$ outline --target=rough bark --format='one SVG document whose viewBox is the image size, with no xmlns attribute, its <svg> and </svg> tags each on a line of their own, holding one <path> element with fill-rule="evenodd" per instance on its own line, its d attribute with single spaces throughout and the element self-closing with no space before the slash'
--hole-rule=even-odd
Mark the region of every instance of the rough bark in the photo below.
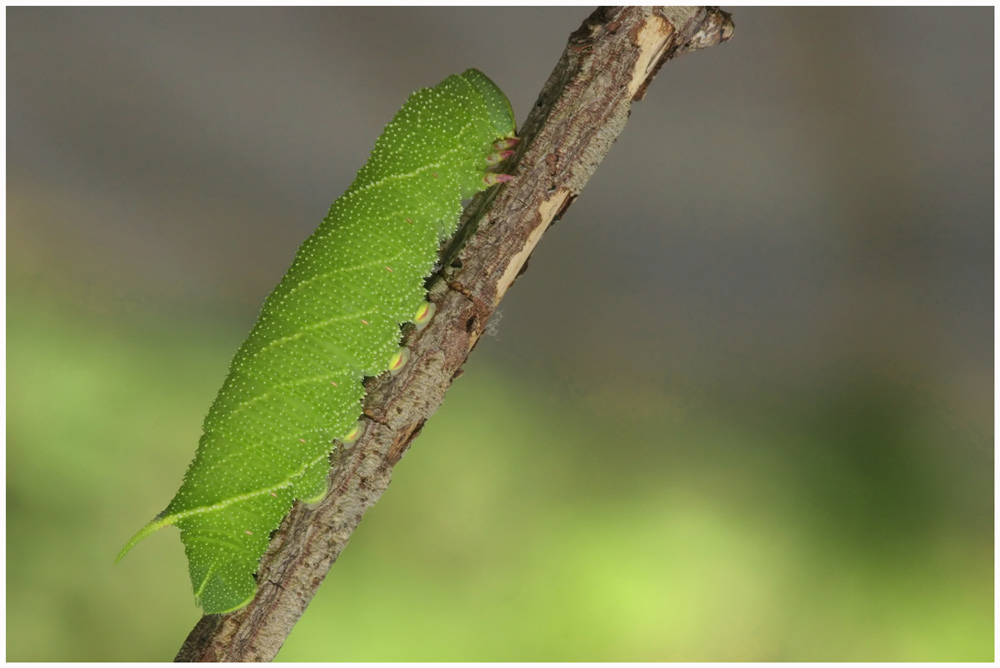
<svg viewBox="0 0 1000 668">
<path fill-rule="evenodd" d="M 472 201 L 462 231 L 446 252 L 443 272 L 432 280 L 430 292 L 438 312 L 424 332 L 410 332 L 406 344 L 411 350 L 410 360 L 399 375 L 368 380 L 364 436 L 340 454 L 331 471 L 331 493 L 315 507 L 297 504 L 276 533 L 259 569 L 259 594 L 249 606 L 229 615 L 205 615 L 185 640 L 176 661 L 267 661 L 273 659 L 363 516 L 387 488 L 393 469 L 440 403 L 505 293 L 525 268 L 529 256 L 546 229 L 563 215 L 583 188 L 624 127 L 633 101 L 639 100 L 661 66 L 669 59 L 728 40 L 734 31 L 730 15 L 713 8 L 598 8 L 572 36 L 519 133 L 522 140 L 512 161 L 514 180 Z"/>
</svg>

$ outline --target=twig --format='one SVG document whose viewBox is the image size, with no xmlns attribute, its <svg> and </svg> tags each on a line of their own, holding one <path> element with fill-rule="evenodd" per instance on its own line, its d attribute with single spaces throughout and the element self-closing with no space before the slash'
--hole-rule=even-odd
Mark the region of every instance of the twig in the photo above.
<svg viewBox="0 0 1000 668">
<path fill-rule="evenodd" d="M 409 336 L 410 360 L 398 376 L 368 379 L 365 434 L 338 458 L 330 475 L 332 492 L 314 508 L 298 503 L 275 534 L 258 574 L 259 594 L 249 606 L 232 614 L 204 616 L 189 635 L 175 660 L 182 661 L 268 661 L 273 659 L 368 508 L 377 501 L 390 482 L 392 470 L 435 410 L 484 330 L 496 306 L 526 266 L 527 260 L 545 230 L 562 216 L 581 191 L 626 123 L 632 102 L 641 99 L 652 78 L 668 59 L 730 39 L 734 28 L 730 16 L 715 8 L 599 8 L 571 35 L 567 46 L 521 129 L 513 181 L 475 200 L 467 210 L 464 231 L 446 252 L 444 267 L 429 289 L 438 311 L 428 329 Z"/>
</svg>

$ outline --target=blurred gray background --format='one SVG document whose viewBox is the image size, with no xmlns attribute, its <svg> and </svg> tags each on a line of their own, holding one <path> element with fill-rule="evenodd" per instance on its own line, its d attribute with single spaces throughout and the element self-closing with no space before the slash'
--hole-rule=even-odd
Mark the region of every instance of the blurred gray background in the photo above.
<svg viewBox="0 0 1000 668">
<path fill-rule="evenodd" d="M 387 495 L 366 520 L 279 658 L 322 660 L 991 660 L 993 655 L 993 9 L 735 9 L 734 40 L 666 64 L 582 196 L 543 240 L 441 410 L 401 465 Z M 195 448 L 200 422 L 236 348 L 301 243 L 363 164 L 378 134 L 411 91 L 469 67 L 481 68 L 506 92 L 521 121 L 587 8 L 463 8 L 11 8 L 7 9 L 8 658 L 14 660 L 167 660 L 196 618 L 177 532 L 151 538 L 113 570 L 109 562 L 126 538 L 166 504 Z M 387 642 L 384 628 L 412 628 Z"/>
</svg>

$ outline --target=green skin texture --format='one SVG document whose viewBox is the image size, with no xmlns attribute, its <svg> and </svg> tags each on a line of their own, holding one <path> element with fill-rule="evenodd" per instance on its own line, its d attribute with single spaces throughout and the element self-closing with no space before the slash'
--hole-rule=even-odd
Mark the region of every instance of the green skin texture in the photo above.
<svg viewBox="0 0 1000 668">
<path fill-rule="evenodd" d="M 263 305 L 259 319 L 231 363 L 230 372 L 208 414 L 196 454 L 177 493 L 166 509 L 134 536 L 118 555 L 119 560 L 139 541 L 165 525 L 179 526 L 196 598 L 206 614 L 232 612 L 251 602 L 257 590 L 255 574 L 270 538 L 295 501 L 316 502 L 325 495 L 334 441 L 348 436 L 361 417 L 364 377 L 385 373 L 399 348 L 401 324 L 412 320 L 426 297 L 425 279 L 431 274 L 441 240 L 454 234 L 464 200 L 496 182 L 487 171 L 496 161 L 496 141 L 514 137 L 515 123 L 510 103 L 496 85 L 478 70 L 471 69 L 412 94 L 377 141 L 372 154 L 347 191 L 334 204 L 316 231 L 302 244 L 288 272 Z"/>
</svg>

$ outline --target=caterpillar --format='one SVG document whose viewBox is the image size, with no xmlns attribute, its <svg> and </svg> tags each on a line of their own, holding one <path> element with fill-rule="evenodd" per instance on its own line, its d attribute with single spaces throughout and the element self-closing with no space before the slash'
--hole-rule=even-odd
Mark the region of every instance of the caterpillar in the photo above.
<svg viewBox="0 0 1000 668">
<path fill-rule="evenodd" d="M 257 322 L 231 362 L 228 375 L 206 417 L 196 453 L 170 505 L 130 539 L 118 555 L 116 563 L 140 541 L 160 528 L 175 524 L 180 530 L 196 600 L 206 614 L 228 613 L 247 605 L 257 593 L 255 574 L 271 535 L 296 501 L 316 502 L 326 494 L 331 453 L 337 441 L 348 442 L 358 434 L 365 378 L 401 368 L 409 354 L 400 345 L 402 323 L 411 322 L 423 327 L 433 314 L 424 283 L 433 270 L 440 242 L 455 232 L 464 199 L 511 178 L 495 171 L 517 142 L 512 107 L 500 89 L 480 71 L 471 69 L 413 93 L 378 138 L 367 162 L 312 235 L 300 247 L 288 272 L 264 302 Z"/>
</svg>

